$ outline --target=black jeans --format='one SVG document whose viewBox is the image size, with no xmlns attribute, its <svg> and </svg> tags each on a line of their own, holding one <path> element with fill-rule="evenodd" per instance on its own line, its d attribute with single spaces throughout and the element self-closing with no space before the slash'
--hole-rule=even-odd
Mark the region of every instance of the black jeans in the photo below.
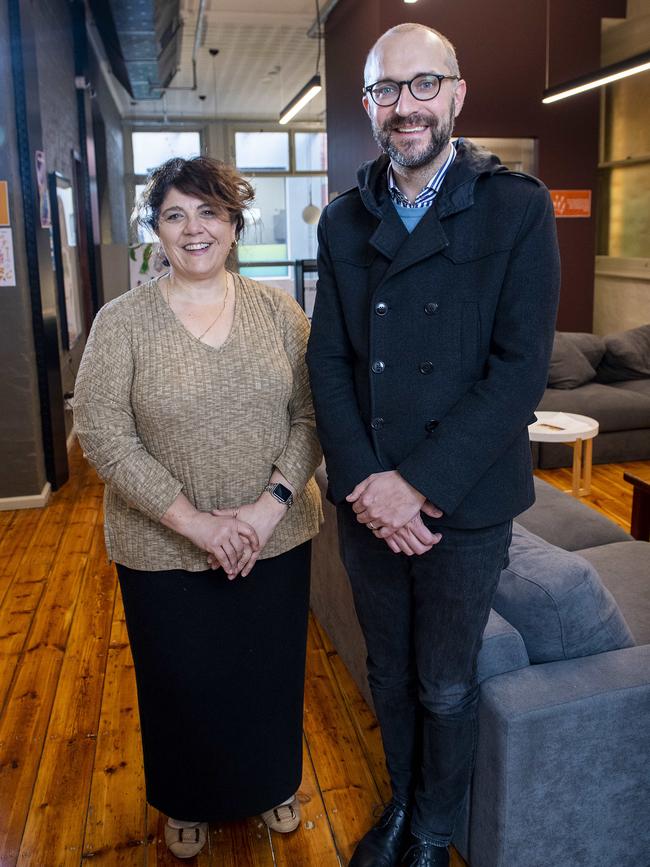
<svg viewBox="0 0 650 867">
<path fill-rule="evenodd" d="M 348 504 L 338 507 L 338 521 L 341 555 L 350 579 L 358 617 L 365 636 L 368 653 L 368 677 L 380 725 L 394 801 L 413 808 L 411 831 L 421 838 L 443 846 L 449 842 L 470 781 L 474 761 L 478 691 L 476 664 L 484 629 L 512 534 L 512 521 L 486 528 L 463 530 L 441 527 L 442 540 L 423 556 L 395 554 L 359 522 Z"/>
</svg>

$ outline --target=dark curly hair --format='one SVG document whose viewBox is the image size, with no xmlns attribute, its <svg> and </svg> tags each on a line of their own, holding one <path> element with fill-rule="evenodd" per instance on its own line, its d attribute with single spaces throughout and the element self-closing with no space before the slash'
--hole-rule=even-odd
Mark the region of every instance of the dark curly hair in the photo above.
<svg viewBox="0 0 650 867">
<path fill-rule="evenodd" d="M 136 202 L 131 218 L 132 225 L 140 225 L 157 233 L 161 206 L 170 189 L 175 188 L 184 194 L 194 196 L 211 205 L 219 212 L 227 214 L 230 221 L 235 227 L 237 240 L 245 226 L 244 213 L 255 197 L 254 189 L 232 166 L 209 156 L 198 156 L 189 159 L 177 158 L 170 159 L 153 170 L 149 176 L 146 186 Z"/>
</svg>

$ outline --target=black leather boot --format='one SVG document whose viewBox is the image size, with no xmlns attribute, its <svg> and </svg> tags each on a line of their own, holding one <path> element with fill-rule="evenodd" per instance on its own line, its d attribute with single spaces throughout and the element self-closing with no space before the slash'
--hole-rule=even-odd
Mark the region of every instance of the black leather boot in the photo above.
<svg viewBox="0 0 650 867">
<path fill-rule="evenodd" d="M 405 842 L 408 838 L 409 822 L 410 817 L 404 808 L 391 802 L 386 809 L 377 823 L 359 842 L 349 863 L 349 867 L 398 867 L 405 848 Z"/>
<path fill-rule="evenodd" d="M 449 863 L 449 855 L 447 847 L 438 846 L 421 840 L 413 835 L 409 835 L 408 841 L 409 845 L 401 863 L 402 867 L 448 867 Z"/>
</svg>

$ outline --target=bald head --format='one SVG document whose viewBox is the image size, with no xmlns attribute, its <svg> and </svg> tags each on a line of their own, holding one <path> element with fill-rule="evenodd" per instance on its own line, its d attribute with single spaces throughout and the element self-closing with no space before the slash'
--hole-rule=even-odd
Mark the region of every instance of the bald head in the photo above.
<svg viewBox="0 0 650 867">
<path fill-rule="evenodd" d="M 454 46 L 445 36 L 434 29 L 421 24 L 413 23 L 404 23 L 395 26 L 382 34 L 372 47 L 367 56 L 364 71 L 364 82 L 367 86 L 378 79 L 377 71 L 378 59 L 388 42 L 404 35 L 418 33 L 425 40 L 429 41 L 433 52 L 439 52 L 441 48 L 446 62 L 448 74 L 461 76 Z"/>
</svg>

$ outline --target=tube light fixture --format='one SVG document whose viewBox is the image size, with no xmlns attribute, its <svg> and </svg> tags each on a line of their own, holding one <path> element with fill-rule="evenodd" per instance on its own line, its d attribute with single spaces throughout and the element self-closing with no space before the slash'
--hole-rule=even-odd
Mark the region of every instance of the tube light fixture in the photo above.
<svg viewBox="0 0 650 867">
<path fill-rule="evenodd" d="M 594 73 L 575 79 L 545 90 L 542 102 L 548 104 L 583 92 L 592 89 L 603 86 L 612 82 L 650 69 L 650 50 L 603 68 Z"/>
<path fill-rule="evenodd" d="M 319 74 L 315 74 L 307 83 L 286 106 L 281 112 L 279 122 L 281 124 L 286 124 L 308 104 L 322 89 L 321 78 Z"/>
</svg>

